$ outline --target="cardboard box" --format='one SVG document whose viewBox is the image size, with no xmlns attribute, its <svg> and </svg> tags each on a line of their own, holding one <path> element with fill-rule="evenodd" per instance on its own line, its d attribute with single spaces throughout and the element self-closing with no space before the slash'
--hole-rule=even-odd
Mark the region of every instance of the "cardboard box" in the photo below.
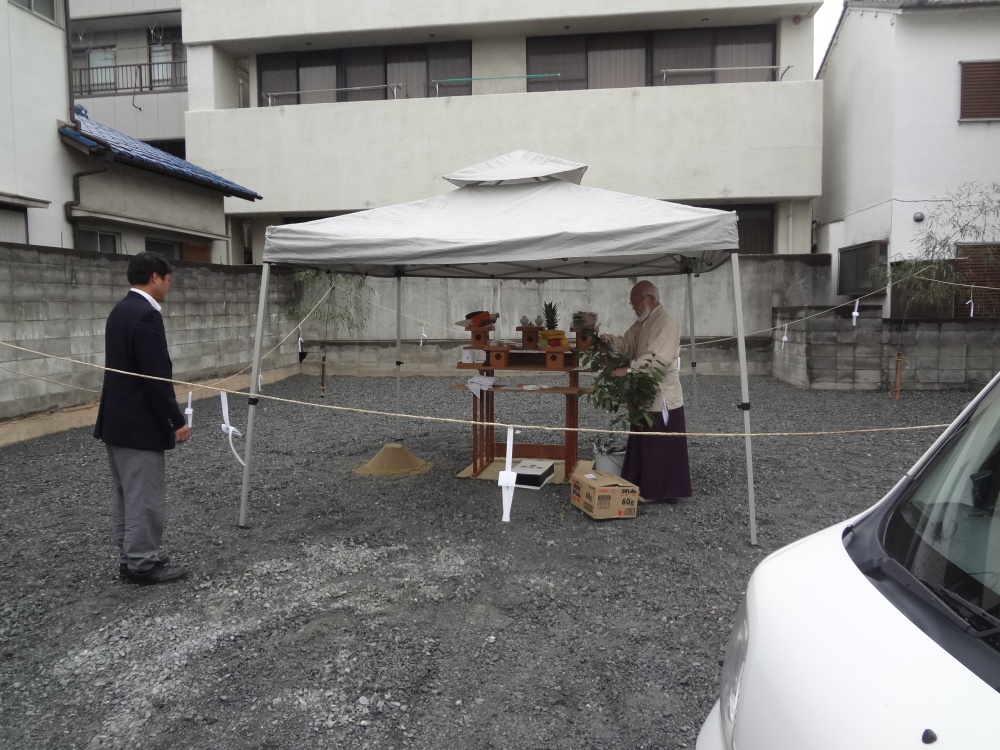
<svg viewBox="0 0 1000 750">
<path fill-rule="evenodd" d="M 571 476 L 571 503 L 588 515 L 596 519 L 635 518 L 638 504 L 639 488 L 618 476 L 593 469 L 579 469 Z"/>
<path fill-rule="evenodd" d="M 523 488 L 538 489 L 545 485 L 552 477 L 554 473 L 554 460 L 523 459 L 511 468 L 517 475 L 515 486 Z"/>
</svg>

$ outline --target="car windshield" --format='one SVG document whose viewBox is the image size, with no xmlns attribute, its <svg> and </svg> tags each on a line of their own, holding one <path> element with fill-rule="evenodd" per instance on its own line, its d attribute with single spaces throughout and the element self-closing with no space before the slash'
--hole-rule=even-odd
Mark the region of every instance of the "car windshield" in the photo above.
<svg viewBox="0 0 1000 750">
<path fill-rule="evenodd" d="M 1000 646 L 1000 513 L 996 510 L 1000 489 L 1000 388 L 994 388 L 965 420 L 960 428 L 917 477 L 902 502 L 889 516 L 882 542 L 887 555 L 905 567 L 943 602 L 969 624 L 971 633 L 996 647 Z"/>
</svg>

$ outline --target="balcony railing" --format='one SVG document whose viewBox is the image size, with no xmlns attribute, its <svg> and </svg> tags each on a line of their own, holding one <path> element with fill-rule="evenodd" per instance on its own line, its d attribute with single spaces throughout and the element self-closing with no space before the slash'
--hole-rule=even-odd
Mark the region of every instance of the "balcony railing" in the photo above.
<svg viewBox="0 0 1000 750">
<path fill-rule="evenodd" d="M 686 68 L 675 68 L 663 69 L 659 71 L 662 77 L 663 84 L 666 85 L 668 76 L 681 76 L 702 74 L 729 73 L 740 73 L 748 71 L 768 71 L 769 79 L 781 81 L 783 77 L 792 66 L 767 65 L 769 66 L 738 66 L 716 67 Z"/>
<path fill-rule="evenodd" d="M 307 103 L 328 103 L 331 101 L 329 94 L 333 94 L 332 101 L 336 101 L 338 93 L 346 93 L 378 91 L 390 91 L 393 99 L 397 98 L 397 89 L 402 88 L 401 82 L 378 85 L 332 88 L 269 93 L 260 91 L 261 103 L 268 107 L 292 104 L 306 103 L 301 101 L 302 95 L 325 95 L 321 97 L 314 97 L 315 100 Z"/>
<path fill-rule="evenodd" d="M 73 94 L 79 96 L 98 94 L 113 94 L 182 89 L 187 86 L 186 61 L 173 61 L 171 62 L 143 63 L 85 68 L 73 70 Z"/>
<path fill-rule="evenodd" d="M 435 87 L 435 96 L 440 96 L 440 86 L 459 85 L 476 81 L 495 80 L 520 79 L 532 80 L 546 78 L 557 78 L 562 75 L 559 73 L 542 73 L 540 74 L 524 74 L 518 75 L 467 77 L 442 79 L 436 79 L 429 82 Z"/>
</svg>

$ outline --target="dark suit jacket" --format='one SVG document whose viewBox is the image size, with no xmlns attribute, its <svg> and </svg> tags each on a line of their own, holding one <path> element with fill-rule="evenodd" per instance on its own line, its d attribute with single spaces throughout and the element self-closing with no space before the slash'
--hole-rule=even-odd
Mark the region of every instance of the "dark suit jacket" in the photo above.
<svg viewBox="0 0 1000 750">
<path fill-rule="evenodd" d="M 94 436 L 111 445 L 142 450 L 163 451 L 174 447 L 176 431 L 186 424 L 171 384 L 106 371 Z M 131 291 L 113 309 L 107 320 L 105 338 L 105 362 L 107 368 L 166 378 L 172 378 L 172 369 L 161 314 L 140 294 Z"/>
</svg>

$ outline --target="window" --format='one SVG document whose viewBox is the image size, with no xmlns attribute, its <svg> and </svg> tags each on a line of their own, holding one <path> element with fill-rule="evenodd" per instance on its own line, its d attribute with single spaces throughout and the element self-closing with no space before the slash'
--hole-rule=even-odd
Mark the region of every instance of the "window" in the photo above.
<svg viewBox="0 0 1000 750">
<path fill-rule="evenodd" d="M 472 94 L 472 82 L 459 80 L 471 78 L 471 44 L 467 42 L 452 42 L 428 45 L 428 96 L 467 96 Z"/>
<path fill-rule="evenodd" d="M 776 35 L 774 25 L 710 29 L 676 30 L 640 33 L 528 38 L 526 43 L 528 92 L 624 87 L 766 81 L 775 80 Z M 545 74 L 559 74 L 550 78 Z"/>
<path fill-rule="evenodd" d="M 150 81 L 153 89 L 171 88 L 186 85 L 186 55 L 184 46 L 181 40 L 181 29 L 177 27 L 150 29 L 148 41 L 149 47 Z"/>
<path fill-rule="evenodd" d="M 714 208 L 723 208 L 736 211 L 738 216 L 739 252 L 742 255 L 774 254 L 774 205 L 747 205 L 745 206 L 718 206 Z"/>
<path fill-rule="evenodd" d="M 527 38 L 526 42 L 527 56 L 528 91 L 558 91 L 587 89 L 587 37 L 581 36 Z"/>
<path fill-rule="evenodd" d="M 252 222 L 244 219 L 241 223 L 243 246 L 243 263 L 249 265 L 253 264 L 253 239 Z"/>
<path fill-rule="evenodd" d="M 16 206 L 0 205 L 0 242 L 27 244 L 28 239 L 27 228 L 27 208 Z"/>
<path fill-rule="evenodd" d="M 116 57 L 116 51 L 114 47 L 102 47 L 86 50 L 89 84 L 89 91 L 113 91 L 116 87 L 115 71 Z"/>
<path fill-rule="evenodd" d="M 886 554 L 902 566 L 959 616 L 958 621 L 982 642 L 1000 651 L 1000 575 L 995 561 L 1000 560 L 1000 514 L 997 507 L 1000 496 L 1000 389 L 994 389 L 961 424 L 931 461 L 917 476 L 902 499 L 893 509 L 885 526 L 883 544 Z"/>
<path fill-rule="evenodd" d="M 184 261 L 204 263 L 210 263 L 212 259 L 212 244 L 186 242 L 181 244 L 179 251 L 179 258 Z"/>
<path fill-rule="evenodd" d="M 176 260 L 180 258 L 180 243 L 171 241 L 161 240 L 145 238 L 145 251 L 157 253 L 165 258 L 169 260 Z"/>
<path fill-rule="evenodd" d="M 119 245 L 119 235 L 95 230 L 80 230 L 78 237 L 79 245 L 78 249 L 93 252 L 97 252 L 109 254 L 117 254 Z"/>
<path fill-rule="evenodd" d="M 713 29 L 679 30 L 654 33 L 652 41 L 652 65 L 653 85 L 671 86 L 710 83 L 763 82 L 775 80 L 775 29 L 772 25 Z M 687 68 L 694 72 L 686 73 Z"/>
<path fill-rule="evenodd" d="M 588 41 L 587 60 L 588 88 L 596 89 L 601 88 L 635 87 L 646 86 L 646 36 L 642 34 L 616 34 L 591 37 Z"/>
<path fill-rule="evenodd" d="M 300 53 L 282 53 L 261 55 L 257 58 L 261 106 L 334 102 L 365 101 L 398 98 L 424 98 L 430 96 L 471 95 L 471 42 L 448 42 L 422 45 L 358 48 Z"/>
<path fill-rule="evenodd" d="M 249 58 L 240 58 L 237 62 L 239 108 L 250 108 L 250 102 L 249 67 Z"/>
<path fill-rule="evenodd" d="M 62 20 L 59 11 L 61 7 L 61 3 L 57 3 L 56 0 L 10 0 L 15 4 L 25 8 L 36 14 L 58 23 Z"/>
<path fill-rule="evenodd" d="M 961 63 L 961 96 L 960 119 L 1000 119 L 1000 61 Z"/>
<path fill-rule="evenodd" d="M 774 223 L 775 209 L 773 204 L 758 204 L 728 205 L 705 205 L 701 207 L 719 210 L 736 211 L 738 218 L 738 231 L 739 251 L 740 255 L 757 255 L 774 254 Z"/>
<path fill-rule="evenodd" d="M 870 275 L 871 267 L 883 265 L 887 262 L 888 248 L 888 243 L 884 241 L 877 241 L 839 249 L 839 256 L 838 295 L 861 295 L 876 291 Z"/>
</svg>

